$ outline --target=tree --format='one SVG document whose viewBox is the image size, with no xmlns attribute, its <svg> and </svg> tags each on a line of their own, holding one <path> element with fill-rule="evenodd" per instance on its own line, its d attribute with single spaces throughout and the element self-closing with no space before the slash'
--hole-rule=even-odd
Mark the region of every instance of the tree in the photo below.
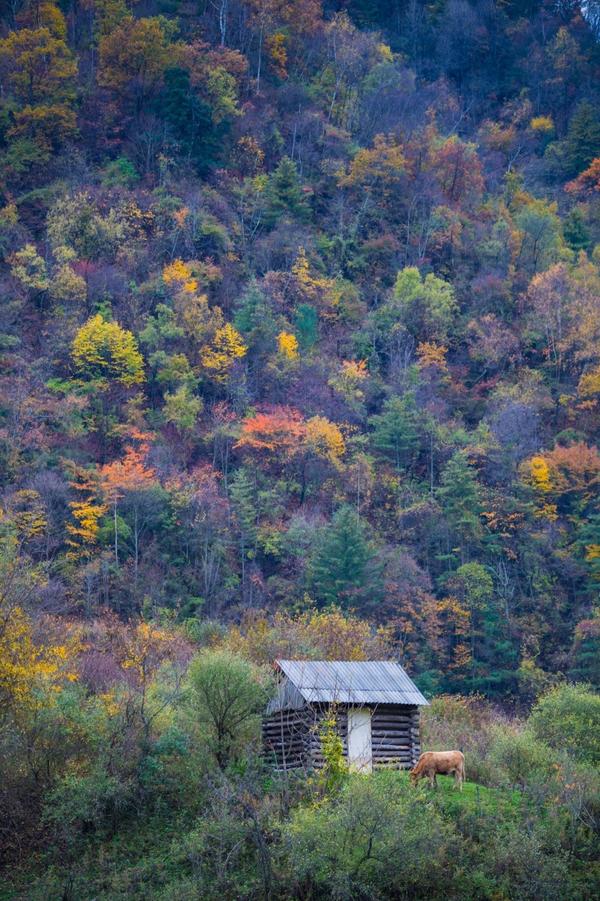
<svg viewBox="0 0 600 901">
<path fill-rule="evenodd" d="M 578 254 L 582 251 L 589 251 L 591 243 L 591 235 L 586 223 L 586 219 L 580 207 L 574 207 L 566 218 L 563 224 L 563 234 L 566 244 L 574 253 Z"/>
<path fill-rule="evenodd" d="M 582 101 L 577 107 L 570 120 L 567 135 L 563 144 L 564 159 L 568 175 L 576 176 L 589 166 L 595 158 L 600 155 L 600 117 L 595 106 L 588 101 Z"/>
<path fill-rule="evenodd" d="M 115 382 L 126 387 L 131 387 L 144 381 L 143 359 L 138 349 L 136 340 L 132 333 L 124 329 L 116 322 L 106 321 L 100 314 L 96 314 L 81 327 L 74 338 L 72 346 L 72 357 L 75 368 L 82 377 L 105 385 Z"/>
<path fill-rule="evenodd" d="M 429 272 L 423 279 L 417 267 L 407 267 L 398 273 L 394 287 L 392 300 L 385 304 L 381 311 L 376 317 L 382 323 L 387 320 L 393 326 L 393 319 L 396 314 L 411 334 L 423 341 L 430 340 L 442 344 L 446 342 L 452 330 L 458 307 L 452 286 Z"/>
<path fill-rule="evenodd" d="M 592 509 L 579 523 L 576 545 L 580 548 L 588 573 L 590 591 L 600 602 L 600 511 Z"/>
<path fill-rule="evenodd" d="M 181 432 L 191 432 L 195 427 L 197 419 L 203 408 L 203 402 L 201 398 L 193 394 L 187 384 L 182 384 L 174 392 L 165 394 L 165 403 L 163 409 L 164 420 L 173 424 Z"/>
<path fill-rule="evenodd" d="M 243 450 L 261 453 L 280 461 L 290 460 L 300 452 L 305 436 L 305 424 L 302 416 L 297 410 L 282 406 L 276 406 L 265 410 L 247 418 L 243 421 L 239 440 L 235 446 Z"/>
<path fill-rule="evenodd" d="M 251 593 L 252 586 L 248 576 L 248 561 L 253 559 L 256 555 L 258 532 L 258 507 L 256 497 L 257 492 L 256 481 L 247 469 L 243 467 L 236 471 L 231 481 L 230 492 L 232 507 L 235 513 L 239 539 L 240 564 L 242 585 L 242 594 L 245 599 Z"/>
<path fill-rule="evenodd" d="M 480 488 L 475 474 L 465 451 L 457 451 L 450 459 L 444 468 L 436 495 L 441 507 L 449 530 L 448 541 L 448 550 L 450 554 L 450 542 L 458 541 L 458 546 L 452 547 L 452 555 L 459 553 L 459 558 L 463 561 L 468 560 L 472 551 L 482 537 Z"/>
<path fill-rule="evenodd" d="M 41 153 L 40 161 L 47 158 L 55 147 L 75 133 L 76 123 L 74 110 L 76 63 L 62 35 L 58 37 L 47 27 L 34 29 L 26 28 L 12 32 L 0 42 L 0 65 L 6 73 L 6 84 L 15 101 L 16 107 L 8 134 L 10 138 L 33 142 Z"/>
<path fill-rule="evenodd" d="M 591 512 L 590 507 L 595 500 L 600 480 L 600 455 L 596 447 L 591 447 L 583 442 L 574 442 L 568 445 L 558 444 L 553 450 L 538 454 L 523 463 L 522 470 L 524 478 L 532 485 L 538 496 L 541 504 L 540 514 L 555 519 L 557 515 L 570 516 L 585 516 Z M 589 528 L 593 530 L 593 520 Z"/>
<path fill-rule="evenodd" d="M 0 510 L 0 724 L 9 716 L 20 717 L 32 709 L 43 706 L 43 690 L 58 691 L 65 680 L 75 678 L 71 664 L 75 646 L 71 640 L 58 643 L 40 641 L 36 638 L 33 622 L 25 609 L 32 595 L 44 584 L 44 571 L 27 557 L 26 545 L 45 525 L 38 515 L 26 510 L 13 516 L 4 510 Z"/>
<path fill-rule="evenodd" d="M 185 568 L 190 571 L 195 584 L 200 585 L 200 600 L 203 604 L 202 612 L 209 616 L 215 615 L 215 603 L 223 586 L 222 574 L 231 548 L 231 533 L 232 511 L 226 498 L 220 492 L 220 474 L 210 466 L 202 465 L 193 468 L 189 473 L 177 474 L 167 481 L 165 486 L 169 496 L 172 515 L 166 521 L 169 525 L 176 559 L 182 561 Z"/>
<path fill-rule="evenodd" d="M 45 260 L 38 254 L 34 245 L 26 244 L 11 257 L 11 274 L 26 288 L 30 291 L 39 292 L 46 292 L 50 286 Z"/>
<path fill-rule="evenodd" d="M 470 681 L 471 691 L 483 690 L 488 694 L 501 694 L 514 686 L 514 675 L 518 660 L 518 647 L 508 639 L 510 622 L 502 616 L 502 612 L 495 598 L 493 579 L 486 567 L 475 561 L 460 566 L 446 582 L 446 587 L 468 613 Z"/>
<path fill-rule="evenodd" d="M 462 141 L 456 134 L 442 141 L 436 140 L 430 155 L 429 165 L 444 195 L 445 200 L 451 204 L 474 202 L 481 198 L 484 186 L 484 181 L 481 169 L 481 165 L 475 144 Z"/>
<path fill-rule="evenodd" d="M 298 342 L 295 336 L 291 333 L 282 330 L 277 336 L 277 345 L 278 353 L 283 357 L 289 360 L 294 360 L 298 358 Z"/>
<path fill-rule="evenodd" d="M 100 61 L 98 79 L 100 85 L 113 91 L 121 97 L 132 102 L 135 113 L 139 114 L 148 98 L 159 89 L 166 67 L 176 61 L 176 50 L 171 43 L 177 25 L 163 16 L 147 18 L 134 18 L 129 16 L 109 33 L 102 36 L 99 43 L 99 55 Z"/>
<path fill-rule="evenodd" d="M 133 528 L 135 579 L 137 583 L 139 559 L 139 539 L 144 526 L 141 514 L 143 493 L 154 487 L 156 482 L 154 470 L 146 466 L 144 460 L 148 446 L 143 444 L 139 451 L 132 447 L 127 447 L 124 458 L 102 466 L 99 472 L 101 489 L 106 502 L 113 508 L 113 526 L 115 563 L 119 565 L 118 520 L 118 503 L 125 495 L 130 496 L 133 508 Z"/>
<path fill-rule="evenodd" d="M 299 342 L 303 349 L 310 350 L 316 343 L 318 336 L 318 313 L 314 306 L 306 303 L 300 303 L 296 310 L 294 324 L 299 337 Z"/>
<path fill-rule="evenodd" d="M 394 461 L 397 469 L 410 468 L 414 461 L 419 445 L 419 438 L 417 429 L 418 421 L 418 415 L 413 392 L 408 392 L 400 397 L 396 395 L 385 400 L 381 413 L 370 417 L 369 424 L 373 430 L 372 442 L 373 446 L 387 453 Z"/>
<path fill-rule="evenodd" d="M 100 521 L 109 508 L 101 501 L 101 491 L 97 470 L 88 471 L 71 464 L 69 468 L 73 470 L 73 478 L 70 484 L 71 489 L 78 493 L 79 499 L 70 502 L 69 506 L 74 522 L 66 523 L 66 531 L 68 536 L 66 543 L 69 548 L 67 558 L 75 561 L 90 560 L 94 552 L 98 537 Z"/>
<path fill-rule="evenodd" d="M 336 424 L 321 416 L 315 416 L 306 421 L 305 436 L 305 444 L 308 452 L 318 458 L 324 459 L 337 466 L 345 452 L 345 442 L 341 430 Z"/>
<path fill-rule="evenodd" d="M 544 330 L 546 342 L 546 357 L 554 366 L 558 377 L 561 373 L 570 318 L 570 292 L 571 284 L 566 264 L 559 263 L 534 276 L 527 291 L 527 299 L 531 307 L 530 318 L 534 331 Z"/>
<path fill-rule="evenodd" d="M 247 354 L 247 348 L 238 332 L 229 322 L 217 329 L 211 344 L 202 351 L 202 365 L 209 376 L 216 382 L 221 384 L 226 382 L 236 361 L 241 359 Z"/>
<path fill-rule="evenodd" d="M 557 214 L 557 204 L 541 199 L 530 198 L 516 212 L 514 218 L 517 226 L 521 233 L 521 241 L 519 253 L 521 264 L 526 271 L 533 275 L 537 272 L 542 272 L 561 258 L 561 252 L 563 248 L 560 220 Z"/>
<path fill-rule="evenodd" d="M 596 157 L 590 164 L 589 167 L 579 174 L 577 178 L 565 185 L 565 190 L 570 193 L 592 198 L 596 197 L 600 192 L 600 157 Z"/>
<path fill-rule="evenodd" d="M 378 192 L 386 202 L 389 198 L 389 193 L 405 182 L 404 177 L 407 167 L 407 161 L 402 143 L 395 136 L 378 134 L 374 138 L 372 147 L 360 149 L 352 160 L 348 172 L 340 175 L 339 180 L 340 185 L 344 187 L 360 188 Z"/>
<path fill-rule="evenodd" d="M 375 589 L 372 580 L 373 573 L 369 572 L 369 564 L 373 561 L 374 553 L 371 543 L 367 540 L 365 527 L 352 507 L 343 506 L 336 512 L 330 525 L 325 529 L 312 561 L 310 578 L 312 589 L 319 600 L 326 604 L 334 604 L 344 607 L 353 607 L 366 598 L 368 588 Z"/>
<path fill-rule="evenodd" d="M 203 737 L 221 769 L 225 769 L 239 755 L 243 753 L 248 742 L 257 737 L 261 713 L 268 697 L 269 682 L 262 670 L 245 660 L 228 652 L 216 650 L 203 652 L 191 662 L 188 673 L 188 689 L 186 701 L 187 714 L 201 727 Z"/>
<path fill-rule="evenodd" d="M 195 165 L 200 173 L 205 173 L 212 167 L 222 151 L 222 145 L 218 139 L 222 136 L 223 128 L 214 125 L 211 106 L 193 89 L 189 71 L 180 67 L 170 67 L 164 71 L 164 85 L 156 103 L 158 113 L 169 125 L 183 155 Z"/>
<path fill-rule="evenodd" d="M 274 659 L 292 657 L 302 648 L 302 653 L 322 659 L 353 660 L 381 659 L 395 652 L 395 644 L 392 640 L 390 628 L 381 627 L 375 633 L 369 622 L 342 611 L 338 606 L 321 610 L 311 609 L 295 615 L 279 609 L 272 618 L 265 614 L 253 611 L 239 627 L 234 626 L 229 630 L 225 644 L 231 651 L 259 664 L 270 665 Z"/>
<path fill-rule="evenodd" d="M 273 226 L 282 216 L 286 215 L 301 222 L 307 221 L 310 216 L 310 208 L 305 191 L 303 189 L 295 162 L 286 156 L 282 158 L 277 167 L 269 179 L 265 192 L 266 208 L 264 216 L 264 221 L 267 226 Z"/>
<path fill-rule="evenodd" d="M 600 607 L 595 607 L 591 617 L 579 622 L 575 629 L 574 640 L 571 657 L 572 661 L 571 669 L 569 674 L 571 678 L 578 681 L 591 683 L 598 692 L 600 688 Z"/>
</svg>

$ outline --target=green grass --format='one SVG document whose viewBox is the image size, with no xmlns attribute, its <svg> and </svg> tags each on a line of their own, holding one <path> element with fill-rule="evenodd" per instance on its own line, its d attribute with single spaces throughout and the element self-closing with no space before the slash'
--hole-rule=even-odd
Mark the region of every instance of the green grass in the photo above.
<svg viewBox="0 0 600 901">
<path fill-rule="evenodd" d="M 408 772 L 394 772 L 393 778 L 406 786 L 407 791 L 412 791 L 425 798 L 433 800 L 445 815 L 454 817 L 465 813 L 492 816 L 503 819 L 513 819 L 518 817 L 523 809 L 524 797 L 519 791 L 504 787 L 490 788 L 471 781 L 465 781 L 462 791 L 455 787 L 454 776 L 437 776 L 437 789 L 431 789 L 426 780 L 421 780 L 416 787 L 411 785 Z M 390 778 L 391 773 L 375 773 L 373 778 Z"/>
</svg>

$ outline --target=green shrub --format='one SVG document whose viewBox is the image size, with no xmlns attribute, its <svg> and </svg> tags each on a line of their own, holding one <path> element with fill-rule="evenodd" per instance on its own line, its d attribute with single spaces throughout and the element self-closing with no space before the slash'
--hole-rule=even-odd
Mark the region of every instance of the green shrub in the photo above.
<svg viewBox="0 0 600 901">
<path fill-rule="evenodd" d="M 489 750 L 489 762 L 494 770 L 496 783 L 506 782 L 522 788 L 530 782 L 547 779 L 553 774 L 556 761 L 556 752 L 546 744 L 540 741 L 529 731 L 512 727 L 496 728 L 492 733 L 492 738 Z"/>
<path fill-rule="evenodd" d="M 486 862 L 487 874 L 494 887 L 494 894 L 490 897 L 512 899 L 520 901 L 563 901 L 574 898 L 568 864 L 568 856 L 553 837 L 537 824 L 531 829 L 499 828 L 492 845 L 487 847 Z"/>
<path fill-rule="evenodd" d="M 197 655 L 191 662 L 188 673 L 185 707 L 188 718 L 188 725 L 201 727 L 197 737 L 207 745 L 220 768 L 224 768 L 242 752 L 249 741 L 257 741 L 260 730 L 260 715 L 268 699 L 270 681 L 267 671 L 237 656 L 223 650 L 206 650 Z"/>
<path fill-rule="evenodd" d="M 600 766 L 600 695 L 587 685 L 581 684 L 563 684 L 552 689 L 537 702 L 530 715 L 529 722 L 534 734 L 555 749 L 567 751 L 578 759 Z"/>
<path fill-rule="evenodd" d="M 47 797 L 45 819 L 54 826 L 55 831 L 61 836 L 67 846 L 73 844 L 81 834 L 96 831 L 101 833 L 108 829 L 112 831 L 134 803 L 135 786 L 131 780 L 125 781 L 107 773 L 99 766 L 87 775 L 66 774 Z"/>
<path fill-rule="evenodd" d="M 438 814 L 430 801 L 423 799 L 422 793 L 413 791 L 394 773 L 382 773 L 370 778 L 355 776 L 349 779 L 337 799 L 329 799 L 316 806 L 297 808 L 284 828 L 284 843 L 293 897 L 353 899 L 357 898 L 442 898 L 451 880 L 451 862 L 454 839 L 452 827 Z"/>
</svg>

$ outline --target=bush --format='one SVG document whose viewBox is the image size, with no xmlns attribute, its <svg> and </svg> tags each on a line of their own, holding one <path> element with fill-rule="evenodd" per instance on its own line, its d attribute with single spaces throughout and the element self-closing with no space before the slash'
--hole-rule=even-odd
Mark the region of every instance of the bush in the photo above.
<svg viewBox="0 0 600 901">
<path fill-rule="evenodd" d="M 374 898 L 445 898 L 452 871 L 453 831 L 420 792 L 413 792 L 395 773 L 380 773 L 371 778 L 352 776 L 337 799 L 330 799 L 317 806 L 296 808 L 285 828 L 284 839 L 293 897 Z"/>
<path fill-rule="evenodd" d="M 552 689 L 539 700 L 531 712 L 529 723 L 534 734 L 555 749 L 567 751 L 579 760 L 586 761 L 595 765 L 600 765 L 600 695 L 593 690 L 591 686 L 580 684 L 563 684 Z"/>
<path fill-rule="evenodd" d="M 491 897 L 513 899 L 520 901 L 563 901 L 567 898 L 574 898 L 573 888 L 569 874 L 567 853 L 537 825 L 531 830 L 499 828 L 492 846 L 488 850 L 487 858 L 489 870 L 487 876 L 491 878 L 495 891 Z"/>
<path fill-rule="evenodd" d="M 94 831 L 103 832 L 107 830 L 113 831 L 118 823 L 132 806 L 134 800 L 135 786 L 131 780 L 123 781 L 105 772 L 100 766 L 87 775 L 67 774 L 48 795 L 46 801 L 46 819 L 62 837 L 66 847 L 72 846 L 80 835 Z"/>
<path fill-rule="evenodd" d="M 239 657 L 220 650 L 212 650 L 200 653 L 189 666 L 186 699 L 186 710 L 192 721 L 202 727 L 202 736 L 213 754 L 219 767 L 223 769 L 239 755 L 250 740 L 259 738 L 260 715 L 268 699 L 270 682 L 267 671 Z"/>
<path fill-rule="evenodd" d="M 495 773 L 496 783 L 504 782 L 522 788 L 531 782 L 548 779 L 553 773 L 557 755 L 549 746 L 535 738 L 527 729 L 523 731 L 512 727 L 493 730 L 489 753 L 489 761 Z"/>
</svg>

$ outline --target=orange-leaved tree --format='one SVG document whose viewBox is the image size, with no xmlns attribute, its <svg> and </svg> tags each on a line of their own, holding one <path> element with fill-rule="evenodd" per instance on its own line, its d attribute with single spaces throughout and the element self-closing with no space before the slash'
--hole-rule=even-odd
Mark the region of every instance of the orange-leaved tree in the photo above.
<svg viewBox="0 0 600 901">
<path fill-rule="evenodd" d="M 101 490 L 106 503 L 112 507 L 113 512 L 115 564 L 119 565 L 119 537 L 118 504 L 127 495 L 131 497 L 133 513 L 134 572 L 137 581 L 139 558 L 139 541 L 143 525 L 140 515 L 141 494 L 157 485 L 155 470 L 145 464 L 149 445 L 144 440 L 147 436 L 140 434 L 141 441 L 139 449 L 130 446 L 126 447 L 123 459 L 101 466 L 99 472 Z"/>
</svg>

